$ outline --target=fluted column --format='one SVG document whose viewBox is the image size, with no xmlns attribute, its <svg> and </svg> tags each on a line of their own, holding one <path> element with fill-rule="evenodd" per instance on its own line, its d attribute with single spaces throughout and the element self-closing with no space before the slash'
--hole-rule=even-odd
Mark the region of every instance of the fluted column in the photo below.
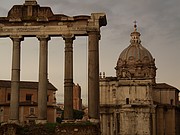
<svg viewBox="0 0 180 135">
<path fill-rule="evenodd" d="M 38 93 L 38 121 L 37 119 L 36 123 L 46 123 L 47 121 L 47 96 L 48 76 L 47 74 L 48 70 L 48 44 L 49 36 L 43 35 L 41 36 L 37 36 L 38 40 L 40 41 L 40 45 L 39 60 L 39 76 Z"/>
<path fill-rule="evenodd" d="M 13 49 L 12 62 L 12 66 L 11 83 L 11 92 L 10 109 L 10 113 L 9 122 L 18 123 L 19 121 L 19 103 L 20 85 L 19 87 L 20 83 L 20 54 L 21 50 L 20 43 L 23 39 L 22 36 L 11 36 L 10 38 L 12 39 L 13 45 Z"/>
<path fill-rule="evenodd" d="M 64 79 L 64 119 L 67 120 L 73 120 L 73 40 L 75 39 L 73 35 L 64 35 L 63 38 L 65 41 L 65 66 L 64 70 L 65 74 Z"/>
<path fill-rule="evenodd" d="M 95 119 L 95 122 L 98 122 L 100 117 L 99 112 L 99 106 L 100 102 L 99 97 L 99 36 L 100 38 L 99 32 L 93 31 L 92 31 L 88 33 L 88 67 L 88 114 L 91 121 L 92 119 L 92 123 Z"/>
</svg>

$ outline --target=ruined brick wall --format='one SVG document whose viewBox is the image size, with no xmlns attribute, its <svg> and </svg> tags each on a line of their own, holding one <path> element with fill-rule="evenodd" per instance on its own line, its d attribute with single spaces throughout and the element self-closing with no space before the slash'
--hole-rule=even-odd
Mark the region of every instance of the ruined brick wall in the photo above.
<svg viewBox="0 0 180 135">
<path fill-rule="evenodd" d="M 66 125 L 64 126 L 58 126 L 56 130 L 56 135 L 100 135 L 100 128 L 96 125 Z"/>
<path fill-rule="evenodd" d="M 48 125 L 26 125 L 22 127 L 15 124 L 7 124 L 0 126 L 0 135 L 100 135 L 100 130 L 99 125 L 94 125 L 92 124 L 88 125 L 84 125 L 72 123 L 67 123 L 69 124 L 60 124 L 55 127 L 56 128 L 50 128 L 46 126 Z"/>
<path fill-rule="evenodd" d="M 8 124 L 0 126 L 0 135 L 14 135 L 18 134 L 17 131 L 19 130 L 19 126 L 15 124 Z"/>
</svg>

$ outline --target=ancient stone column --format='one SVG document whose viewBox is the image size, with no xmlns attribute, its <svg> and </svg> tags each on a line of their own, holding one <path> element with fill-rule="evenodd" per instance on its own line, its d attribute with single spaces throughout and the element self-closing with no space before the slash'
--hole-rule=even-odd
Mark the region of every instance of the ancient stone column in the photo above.
<svg viewBox="0 0 180 135">
<path fill-rule="evenodd" d="M 20 49 L 21 51 L 20 43 L 23 39 L 23 37 L 21 36 L 11 36 L 10 38 L 12 39 L 13 43 L 13 49 L 12 62 L 12 66 L 11 83 L 11 92 L 10 109 L 10 113 L 9 122 L 18 123 L 19 121 L 19 100 L 20 88 L 19 84 L 20 86 Z"/>
<path fill-rule="evenodd" d="M 99 111 L 99 106 L 100 102 L 99 97 L 99 39 L 100 37 L 99 32 L 94 31 L 90 31 L 89 33 L 88 31 L 88 42 L 89 40 L 88 47 L 88 114 L 91 121 L 98 122 L 100 118 Z"/>
<path fill-rule="evenodd" d="M 47 122 L 47 93 L 48 87 L 47 89 L 48 83 L 48 74 L 47 76 L 48 68 L 48 44 L 49 36 L 45 36 L 44 35 L 40 36 L 37 36 L 37 38 L 38 38 L 40 42 L 39 65 L 39 77 L 38 94 L 38 121 L 37 119 L 36 123 L 42 123 L 42 124 Z"/>
<path fill-rule="evenodd" d="M 64 69 L 65 74 L 64 79 L 64 119 L 67 120 L 73 120 L 73 40 L 75 39 L 73 35 L 64 35 L 63 38 L 65 41 L 65 65 Z"/>
</svg>

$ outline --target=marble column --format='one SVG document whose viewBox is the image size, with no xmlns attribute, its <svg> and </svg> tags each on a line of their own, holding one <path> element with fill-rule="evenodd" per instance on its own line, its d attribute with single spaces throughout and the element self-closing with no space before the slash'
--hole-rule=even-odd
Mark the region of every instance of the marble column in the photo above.
<svg viewBox="0 0 180 135">
<path fill-rule="evenodd" d="M 65 62 L 64 73 L 65 71 L 64 78 L 64 119 L 67 120 L 73 120 L 73 40 L 75 39 L 73 35 L 64 35 L 63 38 L 65 41 Z"/>
<path fill-rule="evenodd" d="M 48 72 L 48 44 L 49 36 L 43 35 L 41 36 L 37 36 L 38 40 L 40 41 L 40 45 L 39 60 L 39 76 L 38 93 L 38 121 L 37 119 L 36 123 L 46 123 L 47 121 L 47 98 L 48 82 L 48 74 L 47 76 Z"/>
<path fill-rule="evenodd" d="M 90 120 L 91 121 L 98 122 L 100 117 L 99 112 L 99 106 L 100 102 L 99 95 L 99 39 L 100 35 L 99 32 L 94 31 L 90 31 L 89 33 L 88 31 L 88 113 Z"/>
<path fill-rule="evenodd" d="M 13 49 L 12 62 L 12 66 L 11 83 L 11 92 L 10 109 L 10 113 L 9 122 L 18 123 L 19 123 L 19 100 L 20 88 L 19 84 L 20 86 L 20 54 L 21 50 L 20 43 L 23 39 L 23 37 L 21 36 L 10 36 L 11 40 L 12 38 L 13 45 Z"/>
</svg>

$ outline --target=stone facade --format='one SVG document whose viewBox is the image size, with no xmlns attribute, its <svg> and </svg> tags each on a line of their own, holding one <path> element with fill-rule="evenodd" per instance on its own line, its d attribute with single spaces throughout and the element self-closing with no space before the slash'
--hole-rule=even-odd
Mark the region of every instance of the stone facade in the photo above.
<svg viewBox="0 0 180 135">
<path fill-rule="evenodd" d="M 19 97 L 20 95 L 19 104 L 19 121 L 20 123 L 24 123 L 35 122 L 38 116 L 38 83 L 36 82 L 20 82 L 20 88 Z M 0 80 L 0 119 L 0 123 L 7 122 L 8 122 L 9 118 L 10 109 L 11 91 L 11 83 L 10 81 L 6 81 Z M 47 121 L 50 122 L 56 122 L 56 102 L 55 93 L 57 89 L 50 83 L 48 85 L 47 98 L 46 96 L 47 106 Z"/>
<path fill-rule="evenodd" d="M 172 135 L 180 135 L 180 122 L 176 120 L 180 117 L 179 112 L 180 112 L 178 97 L 179 92 L 176 88 L 164 83 L 156 83 L 156 71 L 155 60 L 149 51 L 141 45 L 140 34 L 137 30 L 136 23 L 134 26 L 134 30 L 131 34 L 130 45 L 124 50 L 123 50 L 118 59 L 116 68 L 116 77 L 106 77 L 104 73 L 100 75 L 100 105 L 101 127 L 102 135 L 165 135 L 163 134 Z"/>
</svg>

